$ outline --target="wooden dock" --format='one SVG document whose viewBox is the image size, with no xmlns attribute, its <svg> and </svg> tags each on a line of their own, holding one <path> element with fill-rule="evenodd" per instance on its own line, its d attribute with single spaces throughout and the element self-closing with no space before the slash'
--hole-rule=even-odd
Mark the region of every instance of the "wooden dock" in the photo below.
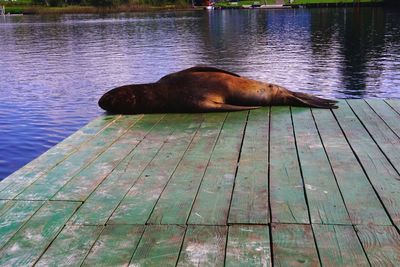
<svg viewBox="0 0 400 267">
<path fill-rule="evenodd" d="M 103 116 L 91 122 L 68 138 L 0 183 L 0 266 L 164 266 L 400 266 L 400 100 L 343 100 L 335 111 L 309 108 L 274 107 L 242 112 L 198 114 L 162 114 L 126 116 Z"/>
</svg>

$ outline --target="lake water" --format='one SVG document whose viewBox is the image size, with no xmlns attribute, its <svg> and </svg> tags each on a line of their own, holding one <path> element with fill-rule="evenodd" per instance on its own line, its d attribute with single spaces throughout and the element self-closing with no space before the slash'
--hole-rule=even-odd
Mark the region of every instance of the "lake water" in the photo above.
<svg viewBox="0 0 400 267">
<path fill-rule="evenodd" d="M 151 82 L 168 73 L 199 64 L 208 64 L 229 70 L 252 78 L 281 84 L 292 90 L 308 92 L 333 98 L 400 97 L 400 10 L 379 8 L 331 8 L 327 9 L 198 11 L 124 14 L 0 17 L 0 180 L 56 144 L 94 118 L 103 113 L 97 106 L 97 100 L 106 91 L 121 84 Z"/>
</svg>

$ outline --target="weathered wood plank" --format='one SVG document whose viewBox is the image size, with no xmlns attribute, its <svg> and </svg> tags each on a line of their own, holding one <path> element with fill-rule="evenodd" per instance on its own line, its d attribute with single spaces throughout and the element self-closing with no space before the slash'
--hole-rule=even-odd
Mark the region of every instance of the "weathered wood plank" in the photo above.
<svg viewBox="0 0 400 267">
<path fill-rule="evenodd" d="M 284 267 L 291 266 L 320 266 L 319 260 L 311 227 L 311 225 L 291 224 L 272 224 L 272 232 L 273 252 L 274 266 L 280 266 Z"/>
<path fill-rule="evenodd" d="M 202 118 L 201 114 L 187 116 L 182 120 L 175 121 L 175 131 L 163 146 L 151 163 L 149 164 L 134 185 L 128 192 L 109 220 L 107 224 L 144 224 L 148 219 L 160 195 L 190 144 L 194 136 L 200 125 Z"/>
<path fill-rule="evenodd" d="M 52 200 L 65 200 L 84 201 L 93 190 L 107 177 L 126 156 L 132 152 L 160 120 L 163 116 L 151 114 L 145 116 L 116 141 L 103 153 L 86 168 L 71 179 L 53 196 Z"/>
<path fill-rule="evenodd" d="M 230 113 L 224 124 L 220 135 L 212 153 L 208 166 L 202 181 L 196 198 L 192 208 L 188 222 L 190 224 L 226 225 L 227 221 L 233 186 L 243 135 L 245 125 L 248 112 L 238 112 L 236 113 Z M 184 218 L 189 214 L 188 205 L 187 205 L 184 213 L 178 210 L 173 211 L 169 216 L 174 215 Z M 183 191 L 188 203 L 193 202 L 193 197 L 196 193 L 194 190 Z M 174 191 L 171 191 L 170 198 L 174 195 Z M 172 207 L 172 203 L 168 203 Z"/>
<path fill-rule="evenodd" d="M 393 221 L 398 226 L 400 226 L 400 183 L 399 185 L 400 176 L 395 170 L 388 160 L 379 148 L 374 142 L 367 131 L 362 125 L 345 101 L 338 102 L 339 108 L 334 111 L 335 116 L 341 127 L 349 143 L 357 156 L 370 180 Z"/>
<path fill-rule="evenodd" d="M 229 224 L 265 224 L 269 222 L 268 187 L 268 160 L 269 108 L 254 110 L 250 111 L 240 156 L 240 160 L 235 181 L 235 184 L 231 202 L 228 220 Z"/>
<path fill-rule="evenodd" d="M 75 266 L 80 267 L 85 257 L 101 232 L 103 227 L 101 226 L 66 226 L 57 237 L 35 265 L 36 266 L 52 266 L 56 267 L 61 266 Z"/>
<path fill-rule="evenodd" d="M 398 113 L 389 106 L 386 102 L 381 99 L 367 99 L 365 100 L 368 104 L 382 119 L 392 130 L 399 138 L 400 136 L 400 114 Z"/>
<path fill-rule="evenodd" d="M 43 176 L 37 180 L 16 197 L 17 199 L 26 200 L 46 200 L 53 196 L 60 188 L 74 176 L 86 167 L 110 146 L 134 124 L 142 117 L 139 116 L 133 116 L 118 120 L 105 129 L 93 139 L 82 146 L 74 153 L 69 157 Z M 8 189 L 0 193 L 0 198 L 3 196 L 8 197 L 12 197 L 21 191 L 21 187 L 17 190 L 6 188 Z"/>
<path fill-rule="evenodd" d="M 4 213 L 15 204 L 16 201 L 12 200 L 0 200 L 0 216 Z"/>
<path fill-rule="evenodd" d="M 172 138 L 171 134 L 173 133 L 175 128 L 174 124 L 178 121 L 184 118 L 181 116 L 165 116 L 152 130 L 145 138 L 118 166 L 110 175 L 90 196 L 70 220 L 71 223 L 79 224 L 100 225 L 105 224 L 108 219 L 129 190 L 133 186 L 144 170 L 155 157 L 164 143 L 168 138 Z"/>
<path fill-rule="evenodd" d="M 343 225 L 326 225 L 314 224 L 313 227 L 319 253 L 321 260 L 323 266 L 370 266 L 367 258 L 359 241 L 353 226 Z"/>
<path fill-rule="evenodd" d="M 289 107 L 271 107 L 270 136 L 270 196 L 271 214 L 272 222 L 291 223 L 309 223 L 309 216 L 304 192 L 304 188 L 299 165 L 296 148 L 292 122 Z"/>
<path fill-rule="evenodd" d="M 175 266 L 178 258 L 186 229 L 182 226 L 172 225 L 153 225 L 151 226 L 147 226 L 145 231 L 135 252 L 130 263 L 130 266 Z"/>
<path fill-rule="evenodd" d="M 331 166 L 326 154 L 313 118 L 310 109 L 306 108 L 292 108 L 292 112 L 298 152 L 302 170 L 307 196 L 311 219 L 312 223 L 335 224 L 350 224 L 351 222 L 333 173 L 332 174 Z"/>
<path fill-rule="evenodd" d="M 371 108 L 364 100 L 349 100 L 348 103 L 354 112 L 372 137 L 385 154 L 396 169 L 400 174 L 400 139 L 387 125 Z"/>
<path fill-rule="evenodd" d="M 366 252 L 370 262 L 372 266 L 399 266 L 400 262 L 400 235 L 393 226 L 364 226 L 356 226 L 357 233 L 361 241 Z"/>
<path fill-rule="evenodd" d="M 58 164 L 64 160 L 81 146 L 93 138 L 121 116 L 102 116 L 92 121 L 64 140 L 55 146 L 51 148 L 45 153 L 24 166 L 0 182 L 0 192 L 4 190 L 8 186 L 12 185 L 13 191 L 18 192 L 52 169 Z M 11 198 L 13 194 L 7 196 Z"/>
<path fill-rule="evenodd" d="M 225 251 L 225 247 L 227 235 L 227 227 L 223 226 L 198 226 L 192 225 L 188 227 L 185 237 L 177 266 L 224 266 Z"/>
<path fill-rule="evenodd" d="M 191 144 L 162 193 L 147 223 L 156 224 L 185 224 L 189 215 L 197 191 L 205 172 L 225 118 L 227 114 L 223 114 L 223 116 L 219 115 L 219 118 L 210 122 L 204 122 L 194 138 Z M 204 141 L 207 144 L 204 148 Z"/>
<path fill-rule="evenodd" d="M 320 134 L 334 173 L 341 190 L 348 211 L 353 224 L 367 224 L 371 223 L 381 225 L 390 225 L 391 223 L 385 211 L 367 177 L 358 162 L 334 117 L 330 110 L 323 110 L 313 110 L 314 116 L 317 123 Z"/>
<path fill-rule="evenodd" d="M 82 265 L 83 266 L 128 266 L 131 258 L 139 242 L 144 230 L 144 226 L 134 225 L 107 225 L 94 245 Z"/>
<path fill-rule="evenodd" d="M 225 266 L 241 266 L 245 267 L 250 266 L 272 266 L 271 259 L 271 255 L 269 229 L 267 225 L 234 225 L 229 227 L 229 231 L 226 255 Z"/>
<path fill-rule="evenodd" d="M 8 208 L 0 217 L 0 248 L 4 246 L 12 237 L 35 212 L 42 206 L 43 202 L 41 201 L 9 201 Z"/>
<path fill-rule="evenodd" d="M 9 241 L 0 251 L 0 266 L 29 266 L 34 264 L 39 258 L 50 243 L 57 235 L 70 217 L 80 204 L 79 202 L 66 202 L 56 201 L 54 202 L 46 202 L 35 214 Z"/>
<path fill-rule="evenodd" d="M 388 99 L 384 101 L 386 102 L 386 103 L 399 114 L 400 114 L 400 100 L 398 99 Z"/>
</svg>

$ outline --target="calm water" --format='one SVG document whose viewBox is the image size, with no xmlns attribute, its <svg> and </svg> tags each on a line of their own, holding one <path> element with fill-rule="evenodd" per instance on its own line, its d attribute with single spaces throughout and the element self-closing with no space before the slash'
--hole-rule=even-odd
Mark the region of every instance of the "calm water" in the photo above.
<svg viewBox="0 0 400 267">
<path fill-rule="evenodd" d="M 248 10 L 124 14 L 112 15 L 85 15 L 0 17 L 0 180 L 62 140 L 102 112 L 97 106 L 97 100 L 106 91 L 121 84 L 151 82 L 170 72 L 198 64 L 208 64 L 227 69 L 249 77 L 281 84 L 293 90 L 306 91 L 325 96 L 339 98 L 400 97 L 400 11 L 380 8 L 371 8 L 351 9 Z"/>
</svg>

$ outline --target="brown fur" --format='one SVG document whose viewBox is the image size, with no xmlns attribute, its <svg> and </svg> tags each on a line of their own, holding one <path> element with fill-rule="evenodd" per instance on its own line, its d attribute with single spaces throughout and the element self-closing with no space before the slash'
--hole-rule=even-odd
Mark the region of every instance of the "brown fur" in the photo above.
<svg viewBox="0 0 400 267">
<path fill-rule="evenodd" d="M 105 110 L 114 113 L 130 114 L 147 113 L 192 112 L 231 111 L 249 109 L 272 105 L 287 105 L 324 108 L 335 108 L 336 101 L 319 98 L 309 94 L 293 92 L 277 85 L 257 81 L 245 78 L 230 72 L 210 67 L 195 67 L 165 76 L 155 83 L 146 84 L 128 85 L 116 88 L 103 95 L 99 101 L 99 106 Z"/>
</svg>

